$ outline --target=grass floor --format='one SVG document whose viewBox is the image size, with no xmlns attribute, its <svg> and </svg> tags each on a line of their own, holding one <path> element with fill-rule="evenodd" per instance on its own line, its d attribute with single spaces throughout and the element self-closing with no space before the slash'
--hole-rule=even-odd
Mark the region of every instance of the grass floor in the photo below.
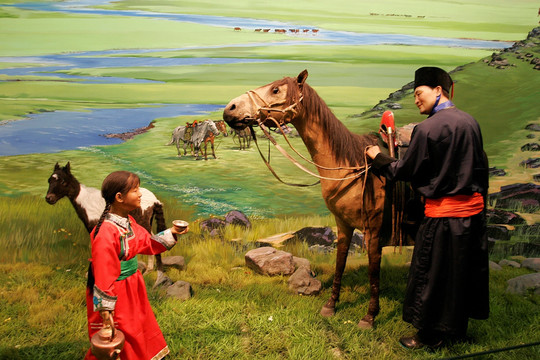
<svg viewBox="0 0 540 360">
<path fill-rule="evenodd" d="M 150 301 L 171 351 L 170 359 L 357 359 L 362 358 L 385 359 L 437 359 L 513 346 L 538 340 L 540 317 L 538 296 L 524 296 L 512 295 L 505 292 L 507 280 L 531 271 L 506 267 L 490 274 L 490 319 L 483 321 L 471 320 L 469 330 L 470 342 L 455 344 L 434 352 L 424 351 L 406 351 L 398 345 L 397 338 L 415 330 L 401 319 L 401 310 L 411 252 L 407 249 L 385 248 L 382 262 L 381 285 L 381 312 L 372 331 L 359 330 L 356 325 L 367 310 L 369 291 L 367 272 L 367 255 L 360 251 L 350 253 L 342 287 L 341 299 L 335 317 L 323 318 L 317 313 L 330 295 L 335 261 L 335 253 L 325 254 L 311 251 L 304 242 L 285 245 L 284 250 L 308 259 L 314 272 L 323 285 L 322 294 L 315 296 L 300 296 L 288 291 L 287 276 L 268 277 L 257 274 L 245 266 L 244 255 L 259 238 L 308 226 L 334 226 L 332 217 L 306 216 L 274 219 L 252 219 L 253 227 L 249 232 L 238 227 L 229 228 L 222 239 L 210 237 L 201 233 L 195 222 L 191 230 L 167 255 L 183 255 L 187 265 L 183 271 L 169 270 L 168 275 L 173 281 L 182 280 L 191 283 L 194 297 L 186 301 L 168 298 L 163 289 L 151 289 L 157 276 L 153 271 L 145 276 Z M 89 252 L 88 236 L 68 201 L 59 201 L 54 210 L 40 198 L 29 196 L 8 201 L 0 204 L 0 229 L 11 234 L 9 243 L 3 236 L 0 246 L 0 359 L 81 359 L 88 348 L 85 302 L 85 277 Z M 496 359 L 532 359 L 540 355 L 540 347 L 530 347 L 486 357 Z M 166 218 L 184 218 L 187 214 L 174 208 L 174 200 L 168 199 Z"/>
</svg>

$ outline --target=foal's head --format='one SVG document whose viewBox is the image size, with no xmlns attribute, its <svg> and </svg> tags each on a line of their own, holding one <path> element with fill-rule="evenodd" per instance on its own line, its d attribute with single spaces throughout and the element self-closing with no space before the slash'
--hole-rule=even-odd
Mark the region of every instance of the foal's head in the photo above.
<svg viewBox="0 0 540 360">
<path fill-rule="evenodd" d="M 214 122 L 218 130 L 226 137 L 228 136 L 228 133 L 226 124 L 224 120 L 220 120 Z"/>
<path fill-rule="evenodd" d="M 60 167 L 57 162 L 55 166 L 52 175 L 48 178 L 49 186 L 45 199 L 48 203 L 52 205 L 65 196 L 67 196 L 74 191 L 74 187 L 78 187 L 79 184 L 70 171 L 70 163 L 68 162 L 65 167 Z"/>
</svg>

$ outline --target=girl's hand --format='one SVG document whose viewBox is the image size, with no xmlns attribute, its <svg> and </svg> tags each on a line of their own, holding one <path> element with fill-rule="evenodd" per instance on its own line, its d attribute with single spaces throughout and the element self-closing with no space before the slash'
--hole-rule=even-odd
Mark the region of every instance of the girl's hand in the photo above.
<svg viewBox="0 0 540 360">
<path fill-rule="evenodd" d="M 115 334 L 115 329 L 113 315 L 114 315 L 114 311 L 102 310 L 100 311 L 100 315 L 102 318 L 104 327 L 105 327 L 109 326 L 112 330 L 111 340 L 114 338 Z"/>
</svg>

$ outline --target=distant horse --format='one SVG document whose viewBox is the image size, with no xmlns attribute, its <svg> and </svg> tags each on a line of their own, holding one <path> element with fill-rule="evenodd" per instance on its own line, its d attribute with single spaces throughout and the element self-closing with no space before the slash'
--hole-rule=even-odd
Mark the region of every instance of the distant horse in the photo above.
<svg viewBox="0 0 540 360">
<path fill-rule="evenodd" d="M 208 119 L 203 121 L 196 121 L 193 123 L 188 123 L 184 126 L 179 126 L 173 130 L 171 140 L 166 145 L 176 144 L 178 152 L 178 157 L 181 157 L 180 150 L 180 140 L 185 144 L 183 146 L 184 150 L 184 157 L 186 154 L 186 148 L 189 144 L 192 148 L 192 155 L 198 159 L 201 145 L 210 132 L 216 136 L 220 133 L 213 121 Z"/>
<path fill-rule="evenodd" d="M 193 148 L 192 144 L 190 140 L 191 137 L 186 138 L 186 130 L 187 126 L 179 126 L 174 129 L 172 133 L 171 139 L 166 145 L 165 143 L 166 146 L 171 145 L 174 143 L 176 146 L 178 154 L 177 156 L 180 157 L 182 156 L 180 152 L 180 142 L 184 143 L 183 144 L 184 156 L 186 156 L 187 152 L 187 145 L 191 145 L 192 150 L 191 151 L 192 156 L 193 154 Z"/>
<path fill-rule="evenodd" d="M 57 162 L 53 171 L 48 180 L 49 186 L 45 199 L 49 204 L 53 205 L 63 197 L 67 196 L 85 227 L 89 233 L 92 231 L 102 214 L 105 207 L 105 201 L 101 195 L 101 191 L 95 188 L 88 187 L 80 183 L 71 172 L 69 161 L 64 167 L 60 167 Z M 152 233 L 152 225 L 154 218 L 156 221 L 156 232 L 159 233 L 167 228 L 164 216 L 162 203 L 156 197 L 152 192 L 144 188 L 139 188 L 142 194 L 141 201 L 141 207 L 131 212 L 130 213 L 138 224 L 144 227 L 148 232 Z M 156 265 L 158 272 L 163 270 L 161 255 L 156 255 Z M 154 264 L 148 264 L 151 270 Z"/>
<path fill-rule="evenodd" d="M 234 129 L 243 129 L 258 122 L 264 131 L 264 126 L 280 127 L 289 123 L 295 126 L 311 156 L 312 162 L 318 169 L 318 174 L 310 173 L 320 179 L 322 195 L 329 210 L 334 214 L 338 230 L 338 236 L 336 266 L 331 297 L 321 309 L 321 316 L 333 316 L 340 292 L 341 282 L 354 229 L 359 229 L 363 232 L 369 260 L 368 271 L 371 294 L 368 311 L 357 325 L 362 328 L 371 328 L 379 311 L 379 285 L 382 238 L 388 238 L 390 234 L 383 234 L 383 230 L 388 230 L 387 225 L 383 226 L 383 212 L 385 204 L 386 180 L 367 171 L 366 164 L 365 151 L 368 146 L 378 144 L 376 135 L 358 135 L 351 132 L 338 120 L 314 89 L 305 83 L 308 73 L 305 69 L 295 78 L 287 77 L 250 91 L 230 101 L 223 113 L 224 120 Z"/>
<path fill-rule="evenodd" d="M 207 145 L 209 141 L 211 144 L 212 156 L 213 154 L 214 159 L 216 158 L 214 144 L 214 142 L 216 135 L 214 135 L 213 131 L 209 130 L 208 131 L 203 141 L 204 145 L 204 157 L 206 161 L 207 159 Z M 226 137 L 228 136 L 227 128 L 226 124 L 224 120 L 220 120 L 218 121 L 214 121 L 214 125 L 215 124 L 218 131 Z"/>
<path fill-rule="evenodd" d="M 199 157 L 199 153 L 201 150 L 201 146 L 210 133 L 211 133 L 215 136 L 219 135 L 220 132 L 217 127 L 213 120 L 208 119 L 201 122 L 198 122 L 193 129 L 193 133 L 190 140 L 193 145 L 195 154 L 194 155 L 198 161 Z"/>
<path fill-rule="evenodd" d="M 233 140 L 235 136 L 239 139 L 238 140 L 240 150 L 245 150 L 249 148 L 251 143 L 251 134 L 249 128 L 244 128 L 246 129 L 233 129 Z"/>
</svg>

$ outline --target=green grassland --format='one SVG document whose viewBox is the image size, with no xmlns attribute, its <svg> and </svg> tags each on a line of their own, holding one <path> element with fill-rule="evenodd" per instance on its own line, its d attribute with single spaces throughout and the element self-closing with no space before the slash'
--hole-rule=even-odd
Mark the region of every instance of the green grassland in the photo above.
<svg viewBox="0 0 540 360">
<path fill-rule="evenodd" d="M 316 297 L 303 297 L 288 292 L 286 278 L 258 276 L 244 266 L 244 254 L 260 238 L 309 226 L 336 226 L 316 187 L 298 190 L 278 183 L 267 170 L 254 147 L 241 152 L 231 138 L 217 137 L 217 159 L 197 161 L 190 157 L 177 159 L 175 146 L 165 147 L 174 128 L 188 121 L 222 117 L 220 111 L 206 115 L 155 119 L 153 129 L 121 144 L 52 153 L 0 157 L 0 359 L 81 359 L 88 346 L 84 302 L 85 275 L 89 253 L 89 237 L 66 198 L 52 206 L 43 201 L 54 164 L 71 162 L 72 171 L 83 184 L 98 187 L 109 172 L 122 169 L 138 172 L 143 185 L 156 193 L 165 204 L 166 220 L 181 218 L 192 222 L 191 232 L 169 253 L 186 257 L 186 270 L 169 272 L 172 279 L 190 281 L 195 297 L 183 303 L 166 297 L 162 290 L 151 290 L 156 273 L 146 275 L 150 300 L 171 350 L 171 359 L 363 359 L 436 359 L 537 341 L 539 331 L 538 296 L 517 296 L 505 294 L 506 280 L 529 271 L 509 268 L 490 274 L 492 316 L 486 321 L 470 322 L 471 342 L 451 346 L 436 352 L 407 352 L 398 345 L 397 338 L 414 330 L 401 320 L 401 307 L 410 252 L 388 251 L 383 258 L 381 312 L 373 331 L 360 331 L 355 325 L 368 308 L 367 256 L 359 251 L 350 255 L 336 317 L 327 320 L 317 314 L 330 292 L 336 255 L 314 253 L 301 243 L 289 244 L 283 249 L 310 260 L 324 291 Z M 463 69 L 453 74 L 456 85 L 455 104 L 474 115 L 481 124 L 490 165 L 506 169 L 509 176 L 491 179 L 491 192 L 514 182 L 532 182 L 536 170 L 519 167 L 519 162 L 533 155 L 519 150 L 528 140 L 525 125 L 540 122 L 538 107 L 539 72 L 512 54 L 503 54 L 514 66 L 500 71 L 480 61 L 491 56 L 492 50 L 415 46 L 355 46 L 275 45 L 283 41 L 295 41 L 294 37 L 152 19 L 38 12 L 4 6 L 0 8 L 0 56 L 4 57 L 121 49 L 134 50 L 129 56 L 175 58 L 249 58 L 262 62 L 241 64 L 74 69 L 69 74 L 124 77 L 160 81 L 146 84 L 91 84 L 40 76 L 0 77 L 0 121 L 14 121 L 34 112 L 189 103 L 223 105 L 241 93 L 286 76 L 295 76 L 303 69 L 310 71 L 308 81 L 352 132 L 363 133 L 378 130 L 379 118 L 363 113 L 411 80 L 415 69 L 425 65 L 439 66 L 449 71 L 463 65 Z M 108 8 L 263 18 L 333 30 L 471 38 L 511 41 L 523 40 L 538 22 L 536 1 L 485 1 L 433 3 L 426 0 L 370 2 L 281 1 L 263 2 L 239 0 L 233 1 L 114 1 Z M 201 235 L 197 222 L 211 215 L 220 216 L 235 208 L 249 214 L 254 226 L 250 231 L 228 228 L 223 240 Z M 273 150 L 272 165 L 288 181 L 313 182 Z M 408 93 L 394 114 L 399 125 L 423 120 Z M 494 359 L 530 359 L 540 356 L 538 346 L 487 356 Z M 29 66 L 9 59 L 0 66 Z M 152 53 L 137 53 L 136 49 L 160 49 Z M 301 140 L 295 137 L 292 144 L 303 150 Z M 529 50 L 538 53 L 538 45 Z"/>
<path fill-rule="evenodd" d="M 493 1 L 481 0 L 469 1 L 465 4 L 450 2 L 437 3 L 436 7 L 430 0 L 414 0 L 405 2 L 397 0 L 380 2 L 335 0 L 330 7 L 326 1 L 299 0 L 292 2 L 285 0 L 279 0 L 268 2 L 245 0 L 230 2 L 222 2 L 214 0 L 192 1 L 158 0 L 150 4 L 144 0 L 126 0 L 110 4 L 105 8 L 148 10 L 175 13 L 205 14 L 221 16 L 244 17 L 278 20 L 301 25 L 310 25 L 330 30 L 365 32 L 390 33 L 461 38 L 474 38 L 490 40 L 520 40 L 522 33 L 529 31 L 526 24 L 536 24 L 537 5 L 532 1 Z"/>
</svg>

